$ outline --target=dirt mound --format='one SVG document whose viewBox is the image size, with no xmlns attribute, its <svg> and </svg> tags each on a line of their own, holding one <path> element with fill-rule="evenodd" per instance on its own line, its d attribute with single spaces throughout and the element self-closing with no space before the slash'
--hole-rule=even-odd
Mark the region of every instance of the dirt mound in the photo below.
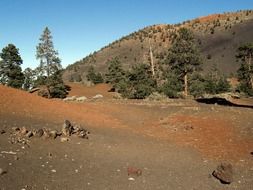
<svg viewBox="0 0 253 190">
<path fill-rule="evenodd" d="M 108 115 L 104 114 L 105 112 L 102 108 L 102 110 L 94 105 L 88 104 L 84 105 L 78 104 L 68 104 L 59 99 L 48 99 L 37 96 L 24 91 L 14 89 L 0 85 L 0 118 L 4 120 L 13 118 L 17 119 L 21 119 L 28 122 L 32 120 L 44 123 L 51 123 L 60 124 L 66 119 L 77 122 L 91 125 L 96 126 L 108 126 L 112 127 L 118 125 L 117 121 Z"/>
</svg>

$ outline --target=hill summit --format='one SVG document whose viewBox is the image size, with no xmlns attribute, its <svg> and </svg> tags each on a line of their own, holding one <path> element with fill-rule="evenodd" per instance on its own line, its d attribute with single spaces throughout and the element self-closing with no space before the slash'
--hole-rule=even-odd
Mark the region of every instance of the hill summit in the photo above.
<svg viewBox="0 0 253 190">
<path fill-rule="evenodd" d="M 203 68 L 205 73 L 215 64 L 223 73 L 228 74 L 233 73 L 238 69 L 239 65 L 236 60 L 235 56 L 237 48 L 242 44 L 253 41 L 253 10 L 247 10 L 230 13 L 215 14 L 186 21 L 182 23 L 173 25 L 167 24 L 160 24 L 146 27 L 138 31 L 136 31 L 113 42 L 97 51 L 67 67 L 64 73 L 64 79 L 67 81 L 74 81 L 78 82 L 82 80 L 86 80 L 86 74 L 89 66 L 93 65 L 96 71 L 100 72 L 103 74 L 106 72 L 107 66 L 106 62 L 114 57 L 118 57 L 124 68 L 128 68 L 132 65 L 140 63 L 149 63 L 149 52 L 151 46 L 153 52 L 155 64 L 162 63 L 167 56 L 168 50 L 173 40 L 173 34 L 180 28 L 185 27 L 193 31 L 201 50 L 201 54 L 204 62 Z"/>
</svg>

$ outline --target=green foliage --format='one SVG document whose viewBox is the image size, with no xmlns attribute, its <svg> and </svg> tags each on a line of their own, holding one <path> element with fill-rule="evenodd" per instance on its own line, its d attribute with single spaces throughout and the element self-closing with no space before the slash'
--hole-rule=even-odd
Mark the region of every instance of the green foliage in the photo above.
<svg viewBox="0 0 253 190">
<path fill-rule="evenodd" d="M 217 94 L 227 92 L 229 92 L 231 87 L 225 76 L 220 76 L 219 79 L 212 79 L 209 77 L 208 76 L 205 82 L 206 83 L 205 86 L 205 91 L 210 94 Z"/>
<path fill-rule="evenodd" d="M 40 42 L 36 48 L 37 48 L 36 54 L 36 58 L 40 60 L 40 64 L 38 68 L 35 69 L 36 74 L 37 78 L 34 83 L 36 87 L 37 86 L 42 85 L 46 85 L 49 93 L 50 98 L 65 98 L 67 94 L 67 89 L 62 80 L 61 61 L 59 57 L 58 58 L 58 53 L 54 48 L 52 37 L 50 30 L 46 27 L 41 36 L 40 41 Z"/>
<path fill-rule="evenodd" d="M 253 65 L 252 61 L 253 55 L 253 43 L 247 43 L 249 44 L 245 44 L 239 47 L 237 51 L 236 57 L 241 63 L 240 67 L 237 72 L 238 77 L 240 84 L 238 88 L 242 91 L 249 95 L 253 96 Z"/>
<path fill-rule="evenodd" d="M 108 66 L 108 70 L 105 76 L 106 76 L 106 82 L 112 84 L 112 86 L 117 92 L 121 88 L 120 84 L 122 84 L 126 79 L 125 77 L 126 73 L 123 69 L 121 63 L 118 58 L 115 58 L 107 62 Z"/>
<path fill-rule="evenodd" d="M 195 40 L 193 34 L 190 30 L 183 28 L 181 28 L 178 32 L 178 36 L 177 36 L 175 41 L 169 51 L 168 59 L 166 63 L 170 64 L 171 65 L 171 69 L 175 71 L 177 73 L 182 76 L 187 73 L 192 73 L 192 72 L 200 69 L 201 61 L 200 57 L 199 52 L 196 45 L 195 44 Z"/>
<path fill-rule="evenodd" d="M 101 73 L 96 73 L 94 67 L 92 66 L 90 66 L 88 70 L 88 72 L 86 76 L 87 80 L 90 81 L 95 84 L 103 83 L 104 81 Z"/>
<path fill-rule="evenodd" d="M 240 84 L 239 82 L 238 90 L 247 94 L 248 95 L 253 96 L 253 88 L 251 86 L 251 82 L 250 84 L 251 79 L 248 65 L 245 63 L 241 63 L 240 67 L 237 72 L 237 74 Z"/>
<path fill-rule="evenodd" d="M 58 56 L 58 52 L 54 49 L 51 32 L 47 26 L 41 35 L 40 42 L 36 48 L 36 58 L 40 60 L 40 66 L 39 66 L 42 73 L 40 74 L 42 75 L 46 74 L 47 78 L 48 77 L 56 72 L 62 68 L 61 63 L 61 61 Z"/>
<path fill-rule="evenodd" d="M 213 66 L 209 72 L 210 73 L 206 76 L 205 77 L 205 92 L 209 94 L 217 94 L 226 92 L 230 91 L 231 86 L 230 85 L 225 76 L 221 74 L 217 67 L 217 65 L 213 65 Z"/>
<path fill-rule="evenodd" d="M 139 64 L 133 66 L 130 71 L 126 73 L 126 77 L 122 80 L 120 81 L 118 85 L 119 91 L 123 96 L 124 97 L 134 99 L 143 99 L 147 97 L 153 92 L 156 90 L 156 82 L 153 78 L 150 69 L 149 65 L 143 64 Z"/>
<path fill-rule="evenodd" d="M 190 81 L 190 89 L 189 89 L 191 94 L 194 98 L 201 97 L 204 93 L 205 95 L 206 89 L 206 81 L 204 77 L 200 74 L 199 73 L 195 73 L 191 76 Z"/>
<path fill-rule="evenodd" d="M 19 53 L 19 51 L 16 47 L 16 46 L 12 44 L 8 44 L 5 48 L 3 48 L 1 53 L 0 54 L 1 59 L 3 59 L 0 62 L 0 83 L 11 87 L 18 88 L 22 88 L 22 87 L 24 80 L 24 76 L 22 72 L 21 66 L 20 66 L 23 62 Z"/>
<path fill-rule="evenodd" d="M 65 98 L 67 95 L 68 94 L 67 89 L 63 82 L 62 77 L 62 72 L 63 71 L 59 70 L 52 75 L 46 79 L 46 84 L 49 91 L 50 97 L 51 98 Z"/>
<path fill-rule="evenodd" d="M 156 87 L 156 81 L 153 79 L 152 74 L 150 70 L 150 66 L 145 64 L 139 64 L 134 66 L 133 66 L 131 70 L 128 74 L 128 81 L 127 79 L 128 86 L 128 90 L 127 88 L 128 94 L 128 98 L 141 99 L 143 99 L 150 95 L 151 93 L 155 91 Z"/>
<path fill-rule="evenodd" d="M 34 87 L 36 87 L 43 86 L 47 84 L 47 77 L 45 76 L 37 76 L 37 77 L 34 82 Z"/>
<path fill-rule="evenodd" d="M 180 28 L 177 35 L 175 40 L 169 50 L 168 58 L 165 63 L 167 63 L 170 67 L 170 68 L 174 73 L 178 75 L 181 80 L 184 80 L 184 88 L 185 94 L 187 97 L 188 93 L 188 75 L 189 75 L 194 72 L 199 71 L 201 68 L 202 61 L 200 57 L 199 51 L 195 43 L 195 41 L 193 33 L 189 30 L 185 28 Z"/>
<path fill-rule="evenodd" d="M 25 78 L 24 81 L 24 82 L 23 86 L 24 90 L 28 90 L 32 89 L 35 85 L 35 76 L 36 78 L 35 73 L 35 71 L 30 68 L 26 68 L 23 73 Z"/>
<path fill-rule="evenodd" d="M 106 78 L 107 82 L 112 84 L 114 89 L 118 92 L 122 94 L 123 97 L 134 99 L 141 99 L 145 98 L 155 91 L 156 87 L 156 82 L 152 77 L 152 73 L 151 73 L 149 65 L 143 64 L 139 64 L 132 67 L 130 71 L 124 71 L 122 68 L 121 64 L 117 58 L 116 58 L 108 62 L 108 73 L 106 74 Z"/>
<path fill-rule="evenodd" d="M 223 75 L 219 78 L 219 79 L 217 83 L 216 90 L 217 93 L 220 93 L 229 92 L 231 88 L 231 86 L 228 81 L 226 77 Z"/>
<path fill-rule="evenodd" d="M 171 72 L 166 75 L 166 82 L 160 87 L 160 91 L 166 95 L 171 98 L 179 98 L 179 94 L 182 90 L 183 88 L 183 84 L 182 82 L 175 73 Z"/>
</svg>

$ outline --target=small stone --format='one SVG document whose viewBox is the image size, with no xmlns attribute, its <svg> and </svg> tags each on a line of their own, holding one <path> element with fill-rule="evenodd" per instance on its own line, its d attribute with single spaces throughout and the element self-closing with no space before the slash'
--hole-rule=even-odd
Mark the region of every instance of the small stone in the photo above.
<svg viewBox="0 0 253 190">
<path fill-rule="evenodd" d="M 89 131 L 88 131 L 84 129 L 80 129 L 80 131 L 75 134 L 80 138 L 83 138 L 88 139 L 88 134 L 90 134 Z"/>
<path fill-rule="evenodd" d="M 66 136 L 70 136 L 72 133 L 73 127 L 70 122 L 69 120 L 65 120 L 62 128 L 62 134 Z"/>
<path fill-rule="evenodd" d="M 44 129 L 43 132 L 43 138 L 46 139 L 50 138 L 50 132 L 46 129 Z"/>
<path fill-rule="evenodd" d="M 129 176 L 134 176 L 132 175 L 137 176 L 141 176 L 142 174 L 142 170 L 137 168 L 132 167 L 128 167 L 127 170 L 128 177 Z"/>
<path fill-rule="evenodd" d="M 131 177 L 129 177 L 128 180 L 131 181 L 135 181 L 135 179 Z"/>
<path fill-rule="evenodd" d="M 5 134 L 6 132 L 6 131 L 2 129 L 1 131 L 0 129 L 0 134 Z"/>
<path fill-rule="evenodd" d="M 228 184 L 232 183 L 233 181 L 233 172 L 232 165 L 229 163 L 220 163 L 222 164 L 218 165 L 217 169 L 214 171 L 213 171 L 212 175 L 221 181 L 221 183 Z"/>
<path fill-rule="evenodd" d="M 61 142 L 65 142 L 69 141 L 69 138 L 63 137 L 62 136 L 60 140 Z"/>
<path fill-rule="evenodd" d="M 38 137 L 42 137 L 44 133 L 43 129 L 39 129 L 34 131 L 34 136 Z"/>
<path fill-rule="evenodd" d="M 191 130 L 195 128 L 191 125 L 186 125 L 184 128 L 184 130 Z"/>
<path fill-rule="evenodd" d="M 103 98 L 103 95 L 99 94 L 96 95 L 91 98 L 96 99 Z"/>
<path fill-rule="evenodd" d="M 56 170 L 54 169 L 52 169 L 51 172 L 56 173 Z"/>
<path fill-rule="evenodd" d="M 28 131 L 25 127 L 22 127 L 20 130 L 20 134 L 22 135 L 26 135 Z"/>
<path fill-rule="evenodd" d="M 79 102 L 83 102 L 88 99 L 86 98 L 88 97 L 83 96 L 81 97 L 76 98 L 76 101 Z"/>
<path fill-rule="evenodd" d="M 57 136 L 58 132 L 56 130 L 52 130 L 52 132 L 51 130 L 49 134 L 51 138 L 55 139 Z"/>
<path fill-rule="evenodd" d="M 19 157 L 18 156 L 14 156 L 14 160 L 17 160 L 15 161 L 19 160 Z"/>
<path fill-rule="evenodd" d="M 6 171 L 1 168 L 0 169 L 0 176 L 6 174 L 8 172 Z"/>
<path fill-rule="evenodd" d="M 26 137 L 30 138 L 31 137 L 33 136 L 33 132 L 31 131 L 29 131 L 26 135 Z"/>
</svg>

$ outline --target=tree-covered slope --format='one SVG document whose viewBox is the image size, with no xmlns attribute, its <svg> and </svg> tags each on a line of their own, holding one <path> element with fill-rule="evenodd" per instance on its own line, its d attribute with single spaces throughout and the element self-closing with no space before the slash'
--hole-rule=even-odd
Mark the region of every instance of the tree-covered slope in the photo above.
<svg viewBox="0 0 253 190">
<path fill-rule="evenodd" d="M 163 62 L 167 56 L 169 47 L 174 38 L 173 33 L 182 27 L 190 28 L 194 33 L 201 50 L 201 54 L 204 62 L 204 72 L 208 70 L 215 63 L 221 71 L 227 74 L 234 73 L 239 66 L 235 58 L 236 49 L 242 44 L 244 43 L 253 41 L 253 11 L 250 10 L 246 11 L 240 11 L 232 13 L 217 14 L 199 18 L 190 21 L 186 21 L 180 24 L 173 25 L 163 24 L 150 26 L 135 32 L 118 40 L 113 42 L 100 50 L 68 66 L 65 71 L 64 78 L 66 80 L 76 81 L 85 80 L 88 69 L 92 64 L 97 72 L 105 73 L 107 69 L 107 61 L 117 56 L 125 68 L 129 68 L 129 66 L 140 63 L 150 63 L 150 56 L 149 51 L 151 46 L 154 57 L 154 62 L 156 65 Z"/>
</svg>

